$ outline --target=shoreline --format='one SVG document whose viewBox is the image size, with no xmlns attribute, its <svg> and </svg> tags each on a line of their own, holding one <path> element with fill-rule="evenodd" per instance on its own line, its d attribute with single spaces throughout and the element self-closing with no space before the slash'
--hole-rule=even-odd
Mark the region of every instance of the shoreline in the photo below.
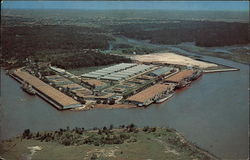
<svg viewBox="0 0 250 160">
<path fill-rule="evenodd" d="M 90 130 L 82 130 L 81 128 L 69 129 L 61 129 L 58 131 L 48 131 L 33 133 L 29 131 L 25 130 L 22 136 L 15 137 L 5 140 L 0 141 L 3 149 L 1 153 L 3 157 L 10 157 L 14 154 L 19 154 L 24 152 L 24 148 L 27 148 L 26 152 L 31 152 L 30 148 L 35 147 L 40 148 L 36 153 L 36 158 L 45 157 L 42 155 L 51 152 L 47 149 L 53 146 L 57 153 L 62 147 L 65 152 L 70 152 L 72 146 L 76 151 L 71 151 L 75 154 L 79 154 L 78 148 L 85 148 L 87 151 L 90 147 L 92 151 L 98 155 L 97 149 L 117 148 L 116 155 L 112 158 L 119 159 L 124 155 L 118 153 L 121 152 L 128 153 L 133 157 L 138 158 L 138 154 L 145 149 L 147 145 L 156 145 L 161 148 L 157 152 L 162 156 L 167 158 L 170 154 L 173 159 L 179 159 L 180 154 L 188 159 L 198 159 L 202 160 L 205 159 L 218 160 L 219 158 L 214 155 L 206 150 L 201 148 L 193 143 L 189 141 L 179 132 L 174 129 L 163 127 L 150 127 L 138 128 L 133 124 L 132 124 L 118 128 L 108 128 L 104 127 L 100 129 L 98 128 Z M 72 143 L 68 144 L 57 140 L 58 133 L 72 135 L 76 138 L 71 139 L 71 141 L 75 141 L 77 139 L 81 141 L 89 138 L 85 135 L 95 138 L 102 136 L 106 137 L 106 134 L 113 136 L 125 135 L 129 138 L 123 139 L 121 143 L 111 142 L 102 142 L 105 144 L 99 145 L 95 144 L 99 141 L 94 140 L 94 142 L 87 143 L 83 143 L 76 144 Z M 56 136 L 54 141 L 53 139 L 47 140 L 39 140 L 38 137 L 42 137 L 46 135 Z M 138 151 L 138 153 L 131 152 L 130 148 L 134 146 L 139 146 L 143 149 Z M 106 156 L 107 159 L 112 157 Z M 21 150 L 20 147 L 24 147 Z M 41 152 L 39 151 L 44 150 Z"/>
</svg>

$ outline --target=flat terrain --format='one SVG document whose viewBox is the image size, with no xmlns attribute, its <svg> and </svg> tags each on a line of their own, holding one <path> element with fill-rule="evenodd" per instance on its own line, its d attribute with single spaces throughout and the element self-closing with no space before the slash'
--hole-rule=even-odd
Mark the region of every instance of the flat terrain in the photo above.
<svg viewBox="0 0 250 160">
<path fill-rule="evenodd" d="M 216 67 L 217 65 L 215 64 L 204 62 L 192 59 L 192 58 L 187 57 L 172 53 L 156 53 L 154 54 L 140 55 L 132 57 L 132 58 L 141 62 L 154 62 L 165 63 L 177 65 L 193 66 L 197 66 L 204 69 L 210 67 Z"/>
<path fill-rule="evenodd" d="M 91 159 L 128 160 L 143 160 L 147 159 L 168 160 L 175 160 L 180 159 L 191 160 L 195 159 L 200 160 L 216 159 L 216 158 L 186 141 L 181 135 L 174 131 L 169 129 L 144 127 L 144 129 L 134 129 L 138 131 L 123 131 L 127 129 L 112 129 L 109 134 L 111 138 L 114 135 L 119 137 L 121 135 L 129 137 L 121 144 L 106 144 L 99 146 L 91 144 L 71 145 L 67 146 L 54 142 L 42 142 L 38 140 L 30 139 L 13 138 L 13 139 L 2 142 L 1 145 L 2 149 L 0 151 L 1 156 L 9 160 L 29 158 L 33 160 L 43 160 L 47 159 L 60 160 L 76 160 L 80 159 L 87 160 Z M 103 136 L 106 137 L 103 129 L 99 135 L 96 131 L 84 131 L 81 136 L 81 137 L 97 139 Z M 78 135 L 72 131 L 65 131 L 62 136 L 65 135 L 77 137 Z"/>
</svg>

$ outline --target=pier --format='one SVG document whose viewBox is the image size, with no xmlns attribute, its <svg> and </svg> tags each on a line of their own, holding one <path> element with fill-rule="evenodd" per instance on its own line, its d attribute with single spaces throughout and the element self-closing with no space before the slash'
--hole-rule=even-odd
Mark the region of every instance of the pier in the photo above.
<svg viewBox="0 0 250 160">
<path fill-rule="evenodd" d="M 70 97 L 61 92 L 60 91 L 45 83 L 36 77 L 32 75 L 27 72 L 20 70 L 22 69 L 19 69 L 15 70 L 11 76 L 19 82 L 21 83 L 24 81 L 28 83 L 37 91 L 37 95 L 38 95 L 49 103 L 53 105 L 55 108 L 59 110 L 70 109 L 82 106 L 82 104 Z"/>
<path fill-rule="evenodd" d="M 203 73 L 209 73 L 222 72 L 226 72 L 235 71 L 239 71 L 239 69 L 235 68 L 230 68 L 226 69 L 221 69 L 207 70 L 203 70 Z"/>
</svg>

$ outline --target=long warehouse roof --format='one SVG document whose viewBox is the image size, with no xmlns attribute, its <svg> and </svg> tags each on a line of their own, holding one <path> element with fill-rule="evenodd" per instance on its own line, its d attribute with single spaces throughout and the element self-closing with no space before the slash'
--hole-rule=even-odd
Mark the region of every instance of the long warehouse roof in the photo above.
<svg viewBox="0 0 250 160">
<path fill-rule="evenodd" d="M 143 103 L 148 100 L 153 98 L 157 95 L 162 93 L 163 92 L 172 87 L 171 85 L 167 84 L 156 84 L 152 86 L 132 96 L 127 99 L 127 100 L 132 101 L 140 102 Z"/>
<path fill-rule="evenodd" d="M 166 78 L 165 81 L 174 82 L 178 83 L 179 82 L 186 78 L 190 77 L 195 72 L 192 70 L 185 70 L 178 72 L 178 73 L 173 75 L 173 76 Z"/>
<path fill-rule="evenodd" d="M 41 92 L 45 95 L 59 104 L 65 107 L 66 106 L 76 105 L 80 105 L 81 104 L 72 98 L 68 96 L 54 88 L 47 84 L 42 81 L 34 76 L 24 71 L 18 70 L 14 71 L 15 75 L 27 82 L 35 88 Z"/>
</svg>

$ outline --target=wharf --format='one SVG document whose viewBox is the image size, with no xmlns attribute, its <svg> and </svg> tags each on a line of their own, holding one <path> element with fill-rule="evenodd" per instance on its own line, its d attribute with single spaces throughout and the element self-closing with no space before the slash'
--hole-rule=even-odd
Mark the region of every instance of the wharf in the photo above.
<svg viewBox="0 0 250 160">
<path fill-rule="evenodd" d="M 238 71 L 241 69 L 233 68 L 230 68 L 226 69 L 221 69 L 207 70 L 203 70 L 203 73 L 209 73 L 222 72 L 227 72 L 234 71 Z"/>
<path fill-rule="evenodd" d="M 53 105 L 56 109 L 60 110 L 76 108 L 77 107 L 81 107 L 82 105 L 77 101 L 61 92 L 37 78 L 27 72 L 23 71 L 20 70 L 22 69 L 17 69 L 11 74 L 9 75 L 12 77 L 16 80 L 21 83 L 24 81 L 28 83 L 37 91 L 37 95 L 38 95 L 49 103 Z"/>
</svg>

